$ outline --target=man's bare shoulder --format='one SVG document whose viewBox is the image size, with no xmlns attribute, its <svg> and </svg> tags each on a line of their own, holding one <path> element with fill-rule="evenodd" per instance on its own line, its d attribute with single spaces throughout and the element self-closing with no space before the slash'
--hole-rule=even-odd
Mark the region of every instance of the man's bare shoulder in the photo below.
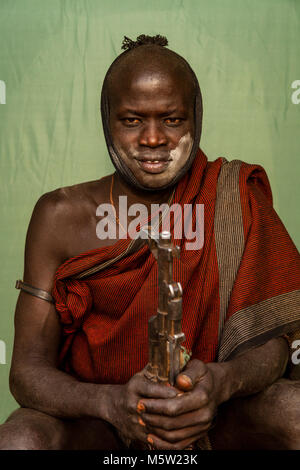
<svg viewBox="0 0 300 470">
<path fill-rule="evenodd" d="M 97 222 L 96 211 L 98 205 L 108 201 L 111 176 L 107 176 L 98 180 L 90 181 L 59 188 L 43 194 L 38 200 L 35 205 L 30 222 L 30 234 L 39 233 L 42 238 L 50 240 L 59 250 L 63 254 L 63 258 L 66 259 L 81 252 L 97 246 L 96 227 Z"/>
<path fill-rule="evenodd" d="M 98 205 L 103 202 L 107 202 L 109 192 L 109 188 L 111 176 L 106 176 L 100 179 L 76 184 L 59 188 L 57 188 L 42 195 L 37 202 L 36 207 L 42 206 L 45 209 L 59 211 L 73 211 L 77 212 L 83 207 L 94 204 Z"/>
</svg>

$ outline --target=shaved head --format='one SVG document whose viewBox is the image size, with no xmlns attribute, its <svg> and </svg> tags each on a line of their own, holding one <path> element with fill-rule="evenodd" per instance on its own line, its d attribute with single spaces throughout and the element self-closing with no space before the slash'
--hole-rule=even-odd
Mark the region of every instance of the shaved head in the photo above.
<svg viewBox="0 0 300 470">
<path fill-rule="evenodd" d="M 132 49 L 120 55 L 112 65 L 107 75 L 107 87 L 109 102 L 113 105 L 115 93 L 120 87 L 124 87 L 124 83 L 128 83 L 139 78 L 146 79 L 153 82 L 164 80 L 170 76 L 175 79 L 180 83 L 180 87 L 185 89 L 186 93 L 190 96 L 191 101 L 195 101 L 196 87 L 195 77 L 188 63 L 180 56 L 174 52 L 161 46 L 154 44 L 147 44 Z"/>
</svg>

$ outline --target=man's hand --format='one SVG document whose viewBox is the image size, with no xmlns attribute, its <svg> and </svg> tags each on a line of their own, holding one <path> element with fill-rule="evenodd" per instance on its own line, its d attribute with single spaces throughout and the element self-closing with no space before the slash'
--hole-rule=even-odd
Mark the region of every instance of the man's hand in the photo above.
<svg viewBox="0 0 300 470">
<path fill-rule="evenodd" d="M 205 364 L 198 360 L 191 360 L 184 371 L 177 376 L 176 387 L 186 392 L 182 395 L 170 400 L 159 400 L 143 399 L 142 402 L 146 409 L 141 416 L 149 430 L 148 440 L 152 440 L 155 447 L 159 449 L 184 449 L 204 434 L 210 427 L 219 405 L 233 398 L 252 395 L 265 389 L 284 374 L 288 358 L 288 348 L 286 340 L 282 338 L 273 338 L 266 343 L 256 348 L 251 349 L 226 362 Z"/>
<path fill-rule="evenodd" d="M 212 425 L 219 404 L 224 401 L 224 374 L 222 366 L 214 363 L 210 364 L 205 364 L 198 360 L 191 360 L 187 365 L 184 371 L 177 376 L 176 388 L 185 393 L 180 393 L 175 397 L 169 400 L 163 399 L 142 399 L 141 402 L 145 408 L 145 412 L 141 411 L 141 417 L 146 426 L 146 431 L 148 431 L 148 442 L 153 443 L 154 447 L 158 449 L 184 449 L 204 435 Z"/>
<path fill-rule="evenodd" d="M 134 440 L 139 440 L 145 443 L 150 442 L 147 438 L 149 433 L 141 417 L 141 413 L 145 410 L 140 400 L 148 397 L 155 401 L 163 402 L 167 404 L 176 397 L 178 392 L 173 387 L 169 387 L 159 383 L 153 382 L 146 378 L 144 374 L 145 370 L 143 370 L 133 376 L 126 385 L 117 385 L 111 388 L 112 390 L 111 401 L 108 406 L 110 407 L 111 411 L 109 415 L 109 422 L 113 425 L 125 436 Z"/>
</svg>

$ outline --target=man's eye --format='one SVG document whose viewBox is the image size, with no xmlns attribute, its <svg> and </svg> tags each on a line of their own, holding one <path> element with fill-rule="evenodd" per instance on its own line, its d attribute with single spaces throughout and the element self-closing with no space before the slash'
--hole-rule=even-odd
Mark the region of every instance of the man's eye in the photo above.
<svg viewBox="0 0 300 470">
<path fill-rule="evenodd" d="M 136 125 L 140 123 L 140 120 L 137 118 L 124 118 L 123 121 L 126 125 Z"/>
<path fill-rule="evenodd" d="M 176 125 L 174 126 L 181 124 L 182 120 L 181 118 L 166 118 L 165 121 L 166 124 L 169 125 Z"/>
</svg>

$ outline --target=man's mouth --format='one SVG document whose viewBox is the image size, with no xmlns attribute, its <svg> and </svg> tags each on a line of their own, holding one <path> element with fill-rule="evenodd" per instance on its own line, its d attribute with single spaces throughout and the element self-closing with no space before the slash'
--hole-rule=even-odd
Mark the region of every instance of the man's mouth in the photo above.
<svg viewBox="0 0 300 470">
<path fill-rule="evenodd" d="M 170 163 L 172 159 L 160 159 L 136 158 L 137 162 L 141 169 L 148 173 L 152 173 L 155 174 L 163 172 L 167 167 Z"/>
</svg>

